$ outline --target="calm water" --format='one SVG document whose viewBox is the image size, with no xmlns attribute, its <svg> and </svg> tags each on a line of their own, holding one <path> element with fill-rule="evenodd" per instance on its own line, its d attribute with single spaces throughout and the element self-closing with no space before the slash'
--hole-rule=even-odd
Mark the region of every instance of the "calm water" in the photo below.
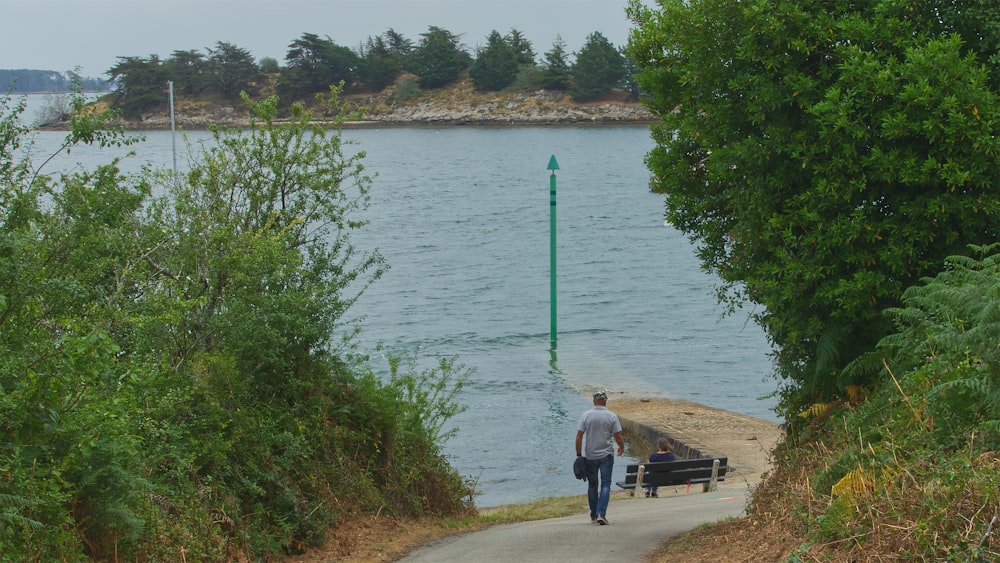
<svg viewBox="0 0 1000 563">
<path fill-rule="evenodd" d="M 591 401 L 583 394 L 593 386 L 632 396 L 676 397 L 775 421 L 772 393 L 775 388 L 765 335 L 742 313 L 723 319 L 712 293 L 714 280 L 700 270 L 689 241 L 663 221 L 663 199 L 649 192 L 643 158 L 652 145 L 645 127 L 361 129 L 344 133 L 367 152 L 366 167 L 376 173 L 369 227 L 354 237 L 357 246 L 380 249 L 391 268 L 362 298 L 354 312 L 366 316 L 363 345 L 372 352 L 377 369 L 385 369 L 384 358 L 373 354 L 377 343 L 430 367 L 441 356 L 453 356 L 475 372 L 460 399 L 468 409 L 453 421 L 458 434 L 446 444 L 446 453 L 462 474 L 478 482 L 480 507 L 585 492 L 571 472 L 576 421 Z M 557 173 L 558 341 L 554 350 L 550 342 L 549 267 L 549 173 L 545 166 L 554 154 L 561 168 Z M 150 132 L 132 160 L 170 168 L 172 159 L 170 132 Z M 79 161 L 86 168 L 107 159 L 98 152 L 81 148 L 57 165 L 64 170 Z M 37 150 L 57 144 L 60 133 L 42 133 Z M 633 458 L 627 455 L 616 462 L 616 479 Z"/>
</svg>

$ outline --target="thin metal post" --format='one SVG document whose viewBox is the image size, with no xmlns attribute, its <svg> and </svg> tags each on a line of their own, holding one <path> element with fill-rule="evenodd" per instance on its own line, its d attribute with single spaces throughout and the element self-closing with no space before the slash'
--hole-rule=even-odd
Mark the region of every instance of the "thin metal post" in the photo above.
<svg viewBox="0 0 1000 563">
<path fill-rule="evenodd" d="M 171 118 L 171 137 L 172 145 L 173 167 L 173 177 L 176 185 L 177 180 L 177 157 L 176 153 L 175 130 L 174 94 L 174 85 L 173 81 L 168 81 L 169 89 L 170 114 Z"/>
<path fill-rule="evenodd" d="M 550 340 L 554 343 L 557 339 L 557 297 L 556 282 L 557 278 L 556 243 L 556 186 L 557 184 L 555 172 L 559 167 L 554 155 L 552 155 L 549 162 L 547 169 L 551 171 L 550 180 Z"/>
</svg>

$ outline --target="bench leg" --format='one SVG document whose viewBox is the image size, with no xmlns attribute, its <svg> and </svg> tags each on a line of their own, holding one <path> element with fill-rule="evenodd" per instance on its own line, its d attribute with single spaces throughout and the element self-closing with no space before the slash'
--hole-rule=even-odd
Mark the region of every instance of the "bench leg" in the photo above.
<svg viewBox="0 0 1000 563">
<path fill-rule="evenodd" d="M 720 465 L 720 461 L 716 458 L 713 463 L 710 481 L 704 484 L 703 492 L 709 492 L 717 490 L 717 484 L 718 470 Z"/>
<path fill-rule="evenodd" d="M 633 491 L 633 495 L 637 498 L 641 498 L 645 495 L 642 494 L 643 489 L 643 485 L 645 466 L 644 464 L 640 464 L 638 468 L 636 479 L 636 485 Z"/>
</svg>

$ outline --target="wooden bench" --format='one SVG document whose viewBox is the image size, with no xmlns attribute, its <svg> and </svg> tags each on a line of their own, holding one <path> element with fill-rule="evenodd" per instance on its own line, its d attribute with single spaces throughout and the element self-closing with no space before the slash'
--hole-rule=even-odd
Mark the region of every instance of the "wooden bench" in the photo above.
<svg viewBox="0 0 1000 563">
<path fill-rule="evenodd" d="M 649 462 L 638 464 L 631 464 L 627 466 L 625 480 L 615 483 L 621 488 L 630 490 L 632 495 L 638 490 L 648 486 L 657 486 L 690 485 L 696 483 L 703 483 L 703 492 L 716 491 L 716 482 L 724 480 L 728 467 L 728 457 L 719 458 L 704 458 L 681 460 L 669 462 Z"/>
</svg>

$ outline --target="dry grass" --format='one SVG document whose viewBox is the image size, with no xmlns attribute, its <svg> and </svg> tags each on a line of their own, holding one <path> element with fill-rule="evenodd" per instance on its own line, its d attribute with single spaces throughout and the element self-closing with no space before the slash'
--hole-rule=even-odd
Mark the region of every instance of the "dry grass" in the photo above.
<svg viewBox="0 0 1000 563">
<path fill-rule="evenodd" d="M 648 563 L 675 563 L 680 562 L 703 563 L 751 563 L 784 561 L 801 545 L 801 541 L 772 523 L 763 523 L 747 518 L 742 518 L 699 527 L 692 531 L 672 539 L 655 552 L 644 559 Z"/>
<path fill-rule="evenodd" d="M 304 554 L 286 559 L 285 563 L 384 563 L 398 560 L 414 549 L 445 537 L 482 530 L 493 524 L 529 521 L 566 516 L 580 513 L 582 507 L 586 507 L 586 495 L 545 499 L 530 503 L 483 509 L 476 514 L 460 519 L 440 519 L 430 518 L 415 520 L 394 518 L 382 515 L 368 515 L 340 522 L 336 529 L 329 531 L 323 546 L 310 550 Z"/>
</svg>

